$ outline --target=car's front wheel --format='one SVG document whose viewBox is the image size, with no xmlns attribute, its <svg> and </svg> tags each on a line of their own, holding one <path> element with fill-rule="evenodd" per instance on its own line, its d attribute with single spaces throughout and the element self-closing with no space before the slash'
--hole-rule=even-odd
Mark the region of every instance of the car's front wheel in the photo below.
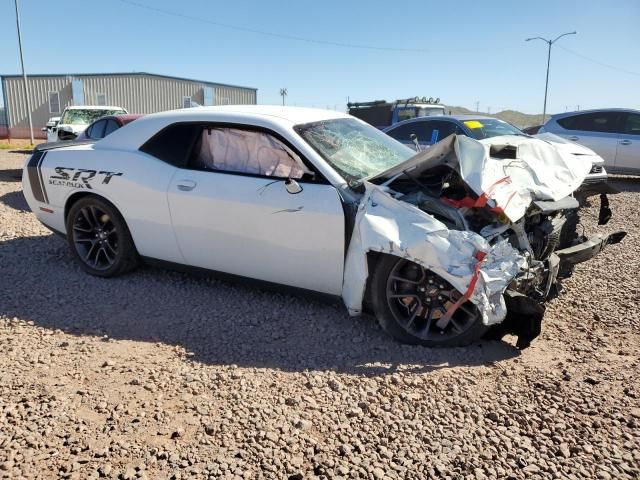
<svg viewBox="0 0 640 480">
<path fill-rule="evenodd" d="M 116 208 L 110 203 L 96 196 L 87 196 L 77 201 L 69 210 L 66 221 L 67 239 L 74 256 L 84 270 L 90 274 L 102 277 L 110 277 L 124 273 L 136 267 L 138 263 L 138 256 L 129 231 L 124 220 Z"/>
<path fill-rule="evenodd" d="M 393 256 L 384 256 L 377 264 L 371 280 L 371 302 L 375 314 L 382 328 L 400 342 L 435 347 L 447 347 L 464 346 L 480 338 L 489 328 L 482 323 L 482 318 L 476 306 L 470 302 L 465 302 L 455 311 L 447 325 L 441 328 L 436 323 L 445 313 L 462 295 L 446 281 L 436 274 L 409 260 Z"/>
</svg>

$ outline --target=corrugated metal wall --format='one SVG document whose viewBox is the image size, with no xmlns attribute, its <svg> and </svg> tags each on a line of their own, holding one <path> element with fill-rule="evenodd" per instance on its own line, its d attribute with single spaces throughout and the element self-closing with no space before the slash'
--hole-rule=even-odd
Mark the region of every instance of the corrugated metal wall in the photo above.
<svg viewBox="0 0 640 480">
<path fill-rule="evenodd" d="M 37 76 L 29 77 L 28 82 L 31 96 L 33 125 L 36 134 L 41 134 L 40 130 L 46 123 L 50 117 L 60 115 L 49 112 L 49 92 L 60 92 L 60 111 L 72 104 L 72 94 L 71 83 L 73 79 L 82 80 L 85 105 L 97 105 L 97 94 L 106 94 L 106 105 L 121 106 L 131 113 L 151 113 L 183 107 L 183 97 L 189 96 L 200 105 L 204 105 L 204 87 L 213 87 L 213 98 L 216 105 L 235 104 L 256 104 L 256 90 L 247 88 L 220 85 L 149 75 L 115 75 Z M 14 131 L 13 137 L 23 136 L 26 130 L 28 137 L 28 120 L 24 103 L 22 77 L 3 77 L 3 83 L 8 126 Z"/>
<path fill-rule="evenodd" d="M 58 92 L 61 111 L 71 103 L 71 77 L 33 77 L 28 80 L 30 93 L 34 133 L 42 137 L 40 130 L 51 116 L 60 116 L 49 112 L 49 92 Z M 3 78 L 3 90 L 5 105 L 5 114 L 9 128 L 15 130 L 12 137 L 28 137 L 28 118 L 24 98 L 23 82 L 21 77 Z"/>
</svg>

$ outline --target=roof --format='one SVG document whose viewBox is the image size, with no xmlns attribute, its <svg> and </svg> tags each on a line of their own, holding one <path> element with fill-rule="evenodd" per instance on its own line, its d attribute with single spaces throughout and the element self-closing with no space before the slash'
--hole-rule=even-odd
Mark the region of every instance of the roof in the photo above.
<svg viewBox="0 0 640 480">
<path fill-rule="evenodd" d="M 28 74 L 27 77 L 32 77 L 36 78 L 41 77 L 69 77 L 114 76 L 147 76 L 177 80 L 199 83 L 208 85 L 247 89 L 257 91 L 257 88 L 207 81 L 183 77 L 172 76 L 145 72 L 115 72 L 113 73 L 65 73 L 43 74 Z M 22 78 L 22 74 L 0 74 L 0 78 Z"/>
<path fill-rule="evenodd" d="M 580 110 L 578 111 L 564 112 L 552 115 L 551 118 L 561 118 L 567 116 L 571 116 L 581 114 L 595 113 L 608 112 L 623 112 L 640 113 L 640 111 L 632 109 L 626 108 L 595 108 L 597 109 Z"/>
<path fill-rule="evenodd" d="M 118 115 L 114 115 L 111 117 L 115 118 L 124 124 L 126 124 L 130 122 L 138 119 L 144 116 L 144 114 L 116 114 Z"/>
<path fill-rule="evenodd" d="M 208 114 L 234 114 L 245 118 L 266 117 L 273 117 L 294 125 L 337 118 L 350 118 L 348 114 L 336 111 L 314 108 L 271 105 L 225 105 L 221 106 L 205 106 L 182 109 L 172 110 L 146 115 L 146 117 L 152 119 L 169 117 L 173 119 L 181 120 L 194 116 L 202 117 Z"/>
<path fill-rule="evenodd" d="M 354 118 L 345 113 L 328 110 L 310 108 L 263 105 L 227 105 L 225 106 L 195 107 L 162 112 L 146 115 L 133 123 L 125 129 L 117 130 L 96 144 L 96 148 L 136 149 L 146 140 L 166 126 L 179 122 L 212 122 L 245 124 L 268 128 L 281 133 L 290 131 L 295 125 L 342 118 Z"/>
<path fill-rule="evenodd" d="M 425 121 L 433 121 L 452 120 L 458 122 L 462 122 L 470 120 L 495 120 L 508 123 L 498 118 L 484 115 L 476 115 L 466 114 L 464 115 L 440 115 L 420 116 L 401 121 L 383 129 L 384 132 L 388 132 L 402 125 Z"/>
</svg>

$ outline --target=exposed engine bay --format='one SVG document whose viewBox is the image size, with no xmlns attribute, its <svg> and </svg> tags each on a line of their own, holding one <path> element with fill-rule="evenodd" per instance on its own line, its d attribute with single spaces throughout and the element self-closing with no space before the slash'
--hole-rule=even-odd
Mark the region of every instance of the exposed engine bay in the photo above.
<svg viewBox="0 0 640 480">
<path fill-rule="evenodd" d="M 590 238 L 578 233 L 580 204 L 573 195 L 590 169 L 590 164 L 571 164 L 554 150 L 528 152 L 529 144 L 504 146 L 482 145 L 465 137 L 451 136 L 406 162 L 371 180 L 395 200 L 415 206 L 446 227 L 450 235 L 455 231 L 477 234 L 490 247 L 484 250 L 499 249 L 504 252 L 504 243 L 512 247 L 512 254 L 497 259 L 490 268 L 494 271 L 517 267 L 512 276 L 504 275 L 501 301 L 506 305 L 506 315 L 492 326 L 489 335 L 500 338 L 508 333 L 518 335 L 518 348 L 524 348 L 539 334 L 544 313 L 544 302 L 559 293 L 561 279 L 571 275 L 574 264 L 590 259 L 607 245 L 620 242 L 627 233 L 617 232 L 605 237 L 597 236 Z M 445 248 L 437 257 L 444 271 L 449 272 L 461 261 L 453 255 L 453 249 Z M 601 224 L 609 219 L 608 202 L 602 202 Z M 453 314 L 447 311 L 438 321 L 439 326 L 445 326 Z M 380 201 L 375 199 L 369 202 L 373 210 Z M 372 214 L 367 212 L 361 220 L 366 221 Z M 447 265 L 446 255 L 451 255 L 451 265 Z M 375 221 L 371 227 L 380 230 Z M 401 252 L 406 258 L 408 249 Z M 476 288 L 473 278 L 470 285 Z M 485 251 L 479 259 L 480 266 Z"/>
</svg>

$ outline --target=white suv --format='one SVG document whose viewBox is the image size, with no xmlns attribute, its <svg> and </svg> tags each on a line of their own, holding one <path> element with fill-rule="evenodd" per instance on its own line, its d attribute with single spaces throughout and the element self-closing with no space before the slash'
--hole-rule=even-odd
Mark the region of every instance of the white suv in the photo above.
<svg viewBox="0 0 640 480">
<path fill-rule="evenodd" d="M 555 115 L 541 128 L 540 132 L 549 132 L 583 145 L 595 151 L 604 159 L 606 167 L 610 172 L 640 174 L 640 111 L 627 109 L 602 109 L 566 113 Z"/>
</svg>

